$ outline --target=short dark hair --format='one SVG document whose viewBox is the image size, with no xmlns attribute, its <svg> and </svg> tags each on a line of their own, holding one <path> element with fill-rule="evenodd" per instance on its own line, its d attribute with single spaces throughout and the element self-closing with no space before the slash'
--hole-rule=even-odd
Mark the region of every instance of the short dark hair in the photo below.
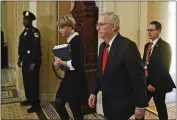
<svg viewBox="0 0 177 120">
<path fill-rule="evenodd" d="M 161 23 L 157 21 L 153 21 L 149 23 L 155 25 L 157 30 L 161 29 L 160 30 L 162 29 Z"/>
</svg>

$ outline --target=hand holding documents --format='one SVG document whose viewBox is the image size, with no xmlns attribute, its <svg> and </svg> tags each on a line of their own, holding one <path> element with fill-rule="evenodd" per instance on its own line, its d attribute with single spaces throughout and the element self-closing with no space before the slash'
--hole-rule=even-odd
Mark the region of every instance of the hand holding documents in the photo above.
<svg viewBox="0 0 177 120">
<path fill-rule="evenodd" d="M 70 56 L 71 49 L 69 44 L 64 44 L 56 46 L 55 46 L 52 51 L 53 51 L 54 55 L 64 61 L 68 61 L 71 60 L 71 54 Z M 62 65 L 60 66 L 61 70 L 62 70 L 66 71 L 70 69 L 69 68 Z"/>
<path fill-rule="evenodd" d="M 54 55 L 64 61 L 68 61 L 71 60 L 71 56 L 70 55 L 71 49 L 69 44 L 64 44 L 56 46 L 55 46 L 52 51 L 53 51 Z"/>
</svg>

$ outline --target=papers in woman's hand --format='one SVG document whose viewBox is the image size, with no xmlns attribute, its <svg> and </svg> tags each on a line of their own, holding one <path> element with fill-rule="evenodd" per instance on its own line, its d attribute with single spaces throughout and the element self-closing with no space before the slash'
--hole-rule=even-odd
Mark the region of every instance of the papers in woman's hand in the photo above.
<svg viewBox="0 0 177 120">
<path fill-rule="evenodd" d="M 68 46 L 68 44 L 64 44 L 55 46 L 54 47 L 53 49 L 64 48 Z"/>
</svg>

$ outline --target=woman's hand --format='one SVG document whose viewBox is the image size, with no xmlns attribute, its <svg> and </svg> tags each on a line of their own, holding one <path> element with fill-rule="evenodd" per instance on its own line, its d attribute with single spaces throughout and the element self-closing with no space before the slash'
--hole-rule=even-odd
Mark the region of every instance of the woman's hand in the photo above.
<svg viewBox="0 0 177 120">
<path fill-rule="evenodd" d="M 54 64 L 56 67 L 60 67 L 61 63 L 62 60 L 60 58 L 56 57 L 55 58 Z"/>
<path fill-rule="evenodd" d="M 62 65 L 68 67 L 67 62 L 68 61 L 62 61 L 60 58 L 56 57 L 55 58 L 54 65 L 58 67 Z"/>
</svg>

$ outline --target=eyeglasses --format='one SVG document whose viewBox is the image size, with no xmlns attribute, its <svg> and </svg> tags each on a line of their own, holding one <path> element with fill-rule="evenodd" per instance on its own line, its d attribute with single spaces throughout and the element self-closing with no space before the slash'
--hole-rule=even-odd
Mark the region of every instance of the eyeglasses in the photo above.
<svg viewBox="0 0 177 120">
<path fill-rule="evenodd" d="M 156 30 L 158 29 L 148 29 L 145 31 L 152 32 Z"/>
<path fill-rule="evenodd" d="M 101 27 L 101 28 L 105 26 L 107 24 L 114 24 L 112 23 L 98 23 L 97 22 L 96 27 Z"/>
</svg>

